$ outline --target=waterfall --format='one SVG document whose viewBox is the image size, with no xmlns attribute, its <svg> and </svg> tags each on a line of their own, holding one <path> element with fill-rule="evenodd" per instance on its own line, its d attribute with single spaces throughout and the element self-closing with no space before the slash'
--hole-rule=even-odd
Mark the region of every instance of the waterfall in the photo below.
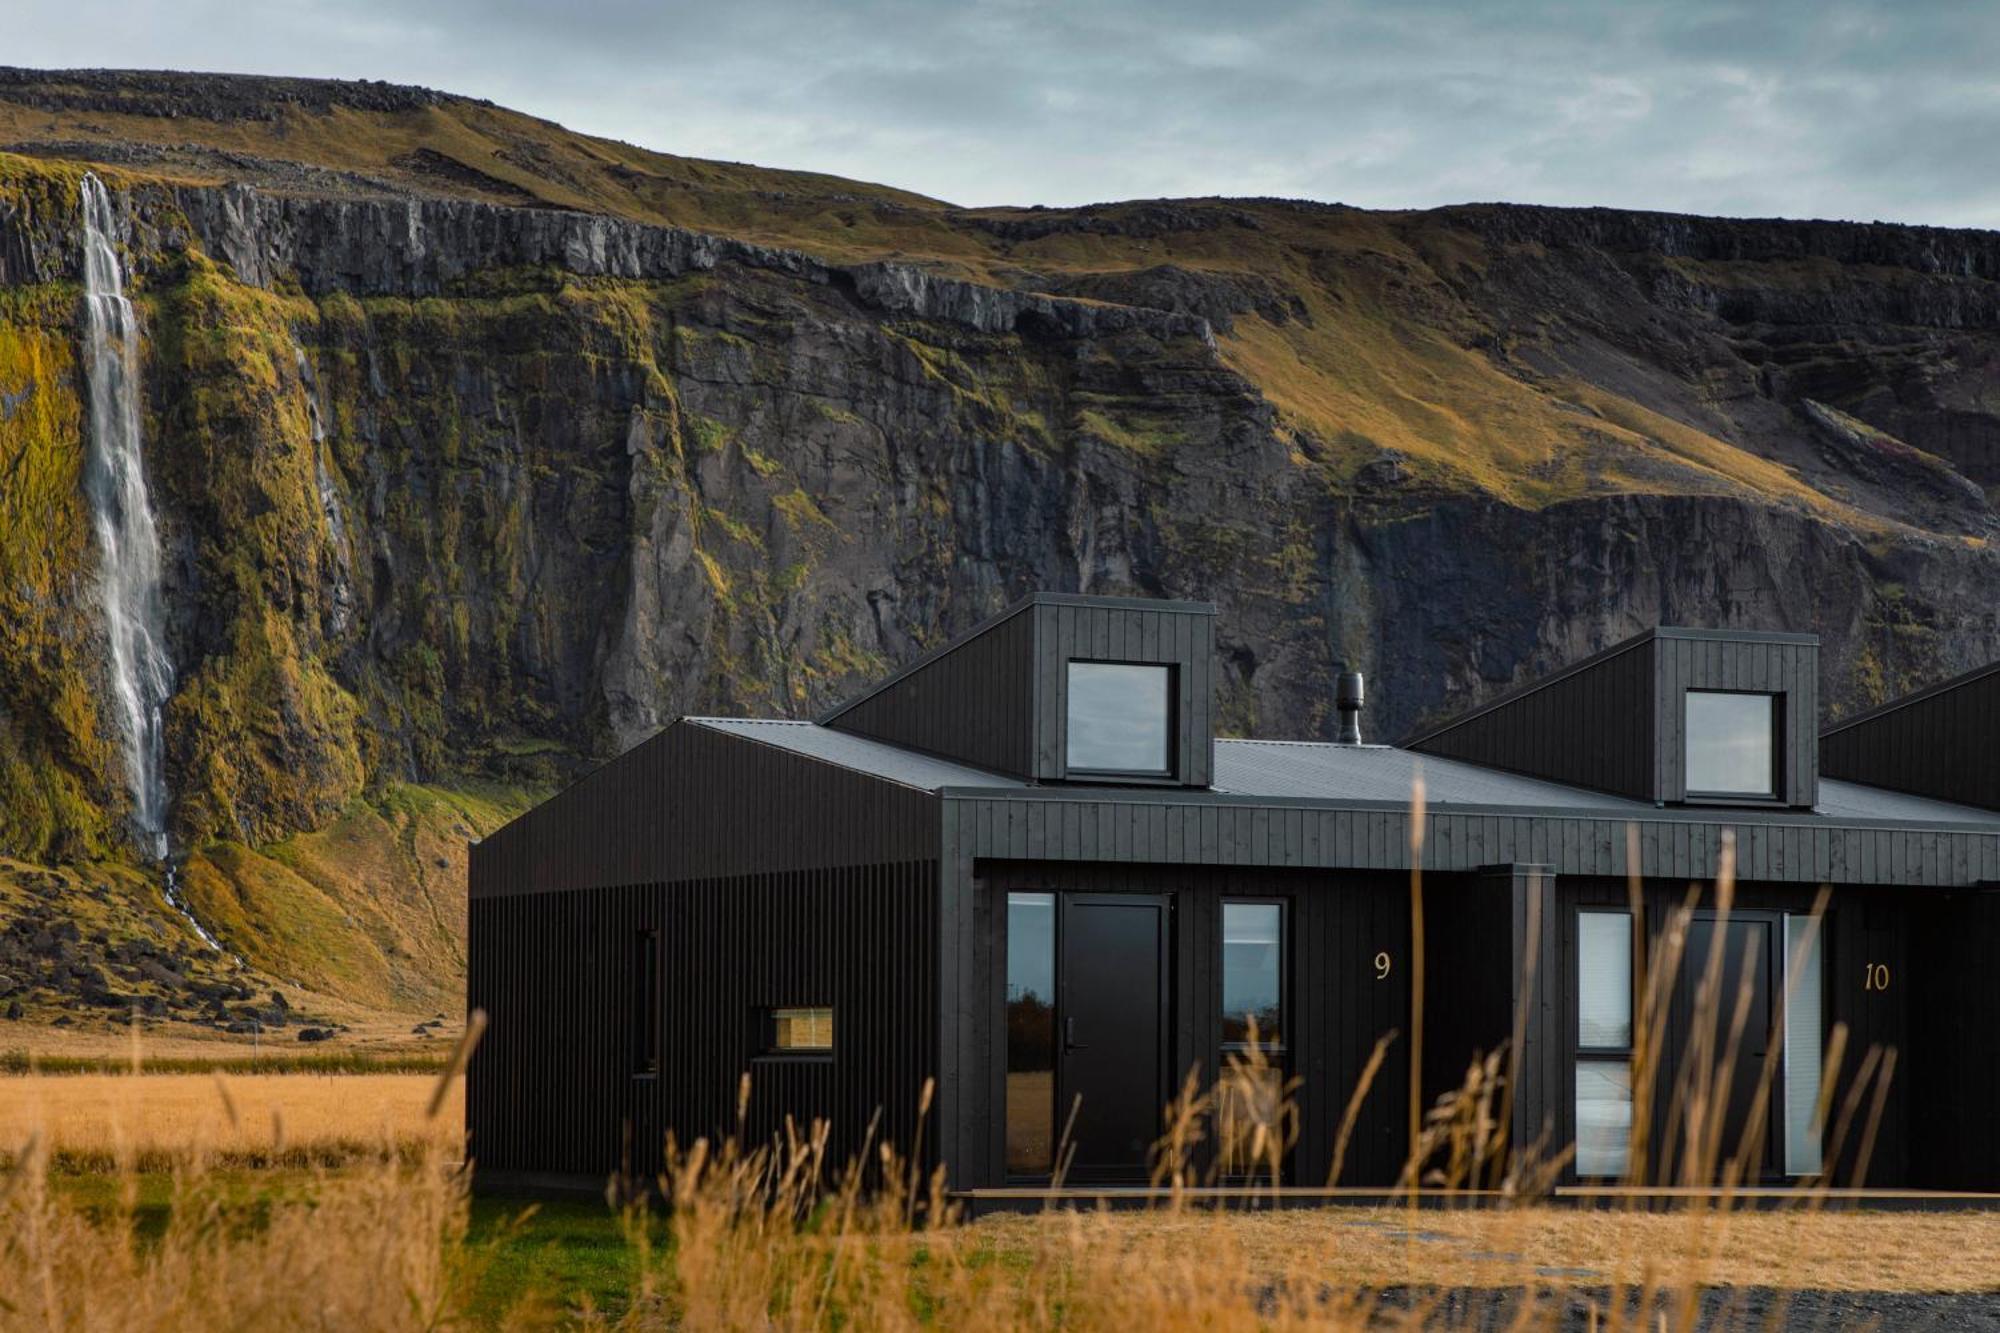
<svg viewBox="0 0 2000 1333">
<path fill-rule="evenodd" d="M 95 176 L 87 173 L 82 184 L 85 260 L 84 325 L 89 396 L 90 443 L 85 478 L 102 562 L 98 591 L 109 643 L 117 717 L 123 742 L 135 827 L 146 850 L 158 860 L 167 857 L 167 799 L 163 758 L 163 708 L 173 688 L 173 671 L 164 645 L 159 542 L 144 475 L 139 405 L 137 322 L 132 305 L 124 295 L 120 261 L 113 241 L 118 225 L 108 192 Z"/>
<path fill-rule="evenodd" d="M 315 377 L 303 346 L 294 337 L 293 348 L 303 391 L 314 461 L 317 495 L 331 550 L 331 566 L 325 573 L 328 606 L 325 618 L 326 632 L 335 637 L 343 635 L 352 623 L 354 608 L 350 541 L 344 507 L 328 461 L 327 434 L 315 385 Z"/>
<path fill-rule="evenodd" d="M 180 891 L 177 870 L 168 860 L 168 794 L 164 771 L 163 709 L 173 690 L 174 673 L 165 645 L 158 534 L 145 479 L 139 405 L 138 330 L 134 309 L 124 294 L 121 264 L 114 243 L 119 223 L 106 189 L 94 174 L 86 174 L 81 185 L 84 251 L 83 326 L 89 399 L 89 440 L 84 479 L 101 558 L 98 592 L 109 648 L 115 709 L 124 751 L 126 784 L 131 797 L 133 824 L 144 852 L 165 864 L 165 898 L 213 949 L 222 947 L 191 913 Z"/>
</svg>

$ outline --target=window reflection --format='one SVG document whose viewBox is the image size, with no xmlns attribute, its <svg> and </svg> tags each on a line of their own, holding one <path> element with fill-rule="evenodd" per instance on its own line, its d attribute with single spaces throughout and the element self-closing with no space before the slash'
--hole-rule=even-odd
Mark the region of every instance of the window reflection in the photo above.
<svg viewBox="0 0 2000 1333">
<path fill-rule="evenodd" d="M 1580 1177 L 1621 1177 L 1628 1171 L 1632 1125 L 1631 1049 L 1633 1038 L 1633 918 L 1629 912 L 1590 910 L 1578 913 L 1576 938 L 1578 1051 L 1575 1067 L 1575 1170 Z"/>
<path fill-rule="evenodd" d="M 1169 666 L 1087 662 L 1070 662 L 1067 679 L 1067 766 L 1074 770 L 1166 776 L 1171 771 L 1170 670 Z"/>
<path fill-rule="evenodd" d="M 1055 937 L 1055 897 L 1048 893 L 1014 893 L 1008 894 L 1006 1016 L 1007 1025 L 1006 1144 L 1008 1172 L 1019 1174 L 1048 1174 L 1053 1168 L 1054 1139 Z"/>
<path fill-rule="evenodd" d="M 1689 691 L 1686 696 L 1685 787 L 1692 794 L 1775 796 L 1776 780 L 1774 757 L 1776 698 L 1771 694 Z"/>
<path fill-rule="evenodd" d="M 1250 1026 L 1254 1020 L 1258 1042 L 1273 1049 L 1283 1047 L 1281 952 L 1282 910 L 1279 903 L 1228 902 L 1223 904 L 1222 1033 L 1224 1044 L 1241 1044 L 1250 1040 Z"/>
</svg>

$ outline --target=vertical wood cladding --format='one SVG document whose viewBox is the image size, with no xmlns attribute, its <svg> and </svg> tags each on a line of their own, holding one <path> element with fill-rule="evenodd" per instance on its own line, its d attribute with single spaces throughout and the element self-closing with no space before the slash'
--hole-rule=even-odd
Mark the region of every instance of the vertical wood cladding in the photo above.
<svg viewBox="0 0 2000 1333">
<path fill-rule="evenodd" d="M 1288 904 L 1285 1007 L 1289 1067 L 1300 1079 L 1301 1136 L 1287 1171 L 1290 1182 L 1318 1185 L 1326 1182 L 1340 1120 L 1379 1037 L 1393 1034 L 1386 1059 L 1361 1107 L 1341 1172 L 1340 1184 L 1391 1185 L 1404 1160 L 1410 1008 L 1409 905 L 1407 882 L 1398 876 L 1353 872 L 1341 875 L 1218 867 L 1042 864 L 985 865 L 977 881 L 989 943 L 968 951 L 960 1003 L 967 1012 L 968 1070 L 956 1099 L 959 1134 L 949 1150 L 955 1187 L 1002 1184 L 1005 1158 L 1005 1030 L 1001 1021 L 1006 977 L 1005 900 L 1009 891 L 1171 894 L 1171 1082 L 1193 1069 L 1209 1084 L 1222 1069 L 1220 904 L 1227 898 L 1276 899 Z M 1389 955 L 1389 976 L 1377 977 L 1376 954 Z"/>
<path fill-rule="evenodd" d="M 1897 985 L 1908 985 L 1911 1016 L 1908 1080 L 1918 1131 L 1912 1140 L 1911 1184 L 1925 1188 L 2000 1191 L 2000 1010 L 2000 987 L 1994 983 L 1993 962 L 2000 954 L 2000 890 L 1943 894 L 1933 907 L 1911 913 L 1914 927 L 1902 974 L 1891 976 L 1891 994 Z"/>
<path fill-rule="evenodd" d="M 1565 1035 L 1563 978 L 1557 966 L 1560 919 L 1552 876 L 1540 865 L 1494 866 L 1472 876 L 1435 876 L 1425 885 L 1427 936 L 1424 1097 L 1426 1105 L 1463 1084 L 1472 1062 L 1503 1048 L 1510 1052 L 1502 1074 L 1513 1073 L 1511 1136 L 1516 1145 L 1552 1142 L 1568 1052 Z M 1520 1051 L 1511 1050 L 1518 1032 Z"/>
<path fill-rule="evenodd" d="M 1928 1122 L 1930 1111 L 1915 1100 L 1915 1092 L 1938 1067 L 1912 1043 L 1912 988 L 1894 983 L 1884 992 L 1866 981 L 1870 964 L 1887 965 L 1893 978 L 1906 975 L 1909 942 L 1919 920 L 1938 906 L 1937 899 L 1889 890 L 1855 890 L 1834 895 L 1822 926 L 1824 1034 L 1843 1023 L 1849 1031 L 1846 1055 L 1836 1079 L 1833 1104 L 1837 1113 L 1853 1085 L 1853 1079 L 1871 1047 L 1897 1054 L 1866 1176 L 1857 1178 L 1867 1105 L 1836 1156 L 1828 1130 L 1829 1164 L 1835 1184 L 1901 1188 L 1922 1182 L 1913 1179 L 1911 1149 L 1912 1106 L 1921 1107 L 1917 1120 Z M 1617 881 L 1558 880 L 1556 896 L 1560 917 L 1556 976 L 1561 981 L 1565 1050 L 1556 1109 L 1557 1143 L 1573 1142 L 1575 1131 L 1574 1045 L 1576 1041 L 1577 908 L 1589 906 L 1624 910 L 1629 904 L 1627 885 Z M 1674 1085 L 1692 1034 L 1681 1012 L 1659 1015 L 1666 1025 L 1662 1045 L 1663 1071 L 1656 1082 L 1653 1109 L 1656 1130 L 1666 1127 Z M 1809 914 L 1817 893 L 1810 887 L 1748 883 L 1738 887 L 1733 911 Z M 1686 886 L 1649 882 L 1643 895 L 1650 955 L 1673 913 L 1688 901 Z M 1697 910 L 1713 910 L 1713 896 L 1705 892 L 1696 902 Z M 1658 1166 L 1662 1144 L 1656 1134 L 1650 1160 Z M 1730 1014 L 1722 1013 L 1719 1028 L 1726 1041 Z M 1677 1131 L 1675 1162 L 1685 1139 L 1684 1126 Z M 1682 965 L 1700 968 L 1706 959 L 1683 958 Z"/>
<path fill-rule="evenodd" d="M 1039 593 L 900 672 L 869 693 L 823 716 L 822 724 L 1014 776 L 1043 781 L 1066 781 L 1067 664 L 1078 660 L 1168 665 L 1173 668 L 1177 694 L 1174 705 L 1175 771 L 1170 785 L 1206 787 L 1213 773 L 1213 609 L 1207 604 Z"/>
<path fill-rule="evenodd" d="M 1780 696 L 1780 804 L 1807 809 L 1817 801 L 1818 642 L 1810 636 L 1661 628 L 1629 640 L 1574 666 L 1510 692 L 1479 709 L 1421 733 L 1407 743 L 1413 749 L 1643 800 L 1678 804 L 1689 799 L 1685 778 L 1685 695 L 1690 690 L 1765 692 Z"/>
<path fill-rule="evenodd" d="M 595 888 L 756 872 L 887 863 L 935 856 L 939 845 L 936 797 L 690 722 L 678 722 L 593 772 L 470 848 L 471 898 Z"/>
<path fill-rule="evenodd" d="M 827 714 L 821 721 L 828 726 L 1017 777 L 1034 774 L 1035 610 L 1032 602 L 1017 605 L 889 679 L 870 693 Z"/>
<path fill-rule="evenodd" d="M 1663 629 L 1655 633 L 1658 687 L 1655 730 L 1658 741 L 1656 760 L 1657 799 L 1672 803 L 1688 800 L 1685 772 L 1685 693 L 1690 690 L 1766 692 L 1781 696 L 1781 804 L 1808 809 L 1818 801 L 1818 644 L 1811 636 L 1710 634 L 1699 631 Z"/>
<path fill-rule="evenodd" d="M 1655 748 L 1655 663 L 1650 635 L 1617 646 L 1413 739 L 1408 748 L 1643 800 L 1657 799 L 1652 759 Z"/>
<path fill-rule="evenodd" d="M 1962 804 L 2000 809 L 2000 706 L 2000 662 L 1830 727 L 1821 737 L 1821 766 L 1826 775 Z"/>
<path fill-rule="evenodd" d="M 2000 833 L 1994 825 L 1901 828 L 1874 822 L 1843 823 L 1774 810 L 1650 810 L 1638 818 L 1433 808 L 1427 814 L 1424 866 L 1430 872 L 1474 871 L 1496 864 L 1539 863 L 1558 876 L 1625 876 L 1628 827 L 1636 830 L 1642 876 L 1684 883 L 1713 877 L 1725 829 L 1736 831 L 1739 875 L 1746 880 L 1862 885 L 1967 886 L 2000 879 Z M 1113 861 L 1400 870 L 1408 866 L 1409 812 L 1403 809 L 1321 807 L 1298 803 L 1132 791 L 1094 792 L 1073 800 L 1061 789 L 1039 788 L 990 793 L 952 792 L 945 800 L 946 855 L 963 866 L 974 859 Z"/>
<path fill-rule="evenodd" d="M 788 1115 L 802 1128 L 816 1118 L 830 1121 L 832 1160 L 842 1164 L 862 1147 L 872 1117 L 882 1115 L 875 1139 L 909 1150 L 917 1141 L 920 1088 L 935 1071 L 936 863 L 910 862 L 481 898 L 471 904 L 468 1000 L 489 1014 L 489 1027 L 467 1075 L 469 1147 L 482 1179 L 556 1175 L 598 1184 L 623 1171 L 647 1180 L 659 1172 L 667 1133 L 683 1144 L 736 1132 L 739 1079 L 748 1072 L 752 1088 L 742 1132 L 753 1146 L 779 1134 Z M 763 1053 L 764 1015 L 774 1007 L 832 1006 L 835 1036 L 831 1055 L 772 1058 Z M 637 938 L 645 931 L 660 932 L 661 1064 L 655 1076 L 635 1071 L 632 1052 L 641 1017 Z M 927 1144 L 938 1142 L 934 1123 L 924 1129 Z"/>
<path fill-rule="evenodd" d="M 1173 668 L 1176 686 L 1174 786 L 1206 787 L 1213 774 L 1213 610 L 1203 604 L 1156 602 L 1046 596 L 1036 602 L 1036 697 L 1033 777 L 1045 781 L 1067 780 L 1067 664 L 1079 660 L 1169 665 Z"/>
</svg>

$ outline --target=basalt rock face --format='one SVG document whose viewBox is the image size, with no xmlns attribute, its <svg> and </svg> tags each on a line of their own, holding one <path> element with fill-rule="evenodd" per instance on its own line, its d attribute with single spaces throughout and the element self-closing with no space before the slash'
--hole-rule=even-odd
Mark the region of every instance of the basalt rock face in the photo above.
<svg viewBox="0 0 2000 1333">
<path fill-rule="evenodd" d="M 326 198 L 124 175 L 115 181 L 146 339 L 147 452 L 160 510 L 177 690 L 167 726 L 177 839 L 264 841 L 321 824 L 372 782 L 475 776 L 548 784 L 686 712 L 809 714 L 1022 593 L 1038 588 L 1203 597 L 1219 603 L 1222 716 L 1232 732 L 1329 736 L 1336 663 L 1371 672 L 1371 739 L 1662 622 L 1819 631 L 1827 698 L 1842 709 L 2000 653 L 1992 488 L 2000 487 L 1998 239 L 1980 234 L 1483 207 L 1401 218 L 1247 201 L 960 217 L 954 234 L 1005 247 L 992 266 L 842 257 L 595 214 L 443 198 Z M 0 475 L 22 458 L 45 483 L 0 497 L 0 612 L 0 694 L 0 854 L 52 859 L 112 846 L 122 813 L 97 708 L 88 531 L 62 489 L 77 467 L 74 168 L 39 164 L 0 171 L 0 365 Z M 1410 345 L 1404 400 L 1448 373 L 1528 397 L 1574 435 L 1508 476 L 1543 488 L 1532 501 L 1486 488 L 1396 445 L 1373 418 L 1298 391 L 1273 338 L 1351 337 L 1315 374 Z M 1273 272 L 1222 271 L 1181 256 L 1056 265 L 1048 248 L 1275 232 L 1330 228 Z"/>
</svg>

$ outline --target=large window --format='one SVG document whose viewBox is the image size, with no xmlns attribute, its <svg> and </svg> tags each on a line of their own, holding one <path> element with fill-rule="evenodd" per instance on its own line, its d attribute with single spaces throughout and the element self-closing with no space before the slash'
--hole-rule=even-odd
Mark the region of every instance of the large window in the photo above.
<svg viewBox="0 0 2000 1333">
<path fill-rule="evenodd" d="M 1819 925 L 1811 915 L 1787 914 L 1785 918 L 1785 965 L 1788 970 L 1785 990 L 1783 1068 L 1785 1112 L 1785 1170 L 1788 1175 L 1814 1175 L 1822 1169 L 1821 1125 L 1817 1122 L 1823 1074 L 1824 987 Z"/>
<path fill-rule="evenodd" d="M 1007 1169 L 1012 1174 L 1043 1175 L 1052 1172 L 1054 1151 L 1055 959 L 1055 896 L 1049 893 L 1009 893 L 1006 950 L 1007 1077 L 1005 1114 Z"/>
<path fill-rule="evenodd" d="M 1585 910 L 1577 917 L 1578 1029 L 1576 1060 L 1576 1173 L 1582 1177 L 1619 1177 L 1627 1172 L 1632 1126 L 1633 960 L 1633 922 L 1629 912 Z"/>
<path fill-rule="evenodd" d="M 1685 788 L 1690 795 L 1771 798 L 1777 794 L 1777 738 L 1779 733 L 1777 697 L 1771 694 L 1704 691 L 1689 691 L 1685 697 Z"/>
<path fill-rule="evenodd" d="M 1067 671 L 1067 766 L 1071 771 L 1142 776 L 1171 776 L 1173 731 L 1171 723 L 1173 705 L 1172 668 L 1162 665 L 1072 661 Z"/>
</svg>

